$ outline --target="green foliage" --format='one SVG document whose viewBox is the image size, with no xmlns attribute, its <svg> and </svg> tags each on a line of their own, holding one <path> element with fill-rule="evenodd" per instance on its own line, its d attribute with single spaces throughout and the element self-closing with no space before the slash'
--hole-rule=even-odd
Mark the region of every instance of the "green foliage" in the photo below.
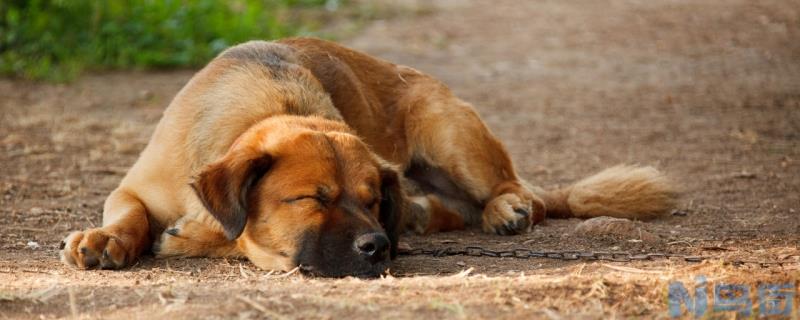
<svg viewBox="0 0 800 320">
<path fill-rule="evenodd" d="M 253 39 L 271 39 L 309 32 L 300 26 L 285 21 L 289 8 L 323 6 L 326 0 L 51 0 L 0 0 L 0 75 L 59 81 L 71 80 L 84 69 L 185 67 L 202 65 L 218 53 L 231 45 Z"/>
</svg>

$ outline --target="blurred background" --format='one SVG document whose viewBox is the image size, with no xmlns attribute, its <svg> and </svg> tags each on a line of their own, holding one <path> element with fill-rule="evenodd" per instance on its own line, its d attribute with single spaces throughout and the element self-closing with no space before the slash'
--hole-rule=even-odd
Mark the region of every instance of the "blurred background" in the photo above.
<svg viewBox="0 0 800 320">
<path fill-rule="evenodd" d="M 341 10 L 340 0 L 241 0 L 227 1 L 205 0 L 192 1 L 178 0 L 134 0 L 112 1 L 82 0 L 0 0 L 0 75 L 54 81 L 69 81 L 85 70 L 174 68 L 200 66 L 226 47 L 252 39 L 272 39 L 296 35 L 311 35 L 326 36 L 319 30 L 336 12 L 350 20 L 357 21 L 368 13 Z"/>
</svg>

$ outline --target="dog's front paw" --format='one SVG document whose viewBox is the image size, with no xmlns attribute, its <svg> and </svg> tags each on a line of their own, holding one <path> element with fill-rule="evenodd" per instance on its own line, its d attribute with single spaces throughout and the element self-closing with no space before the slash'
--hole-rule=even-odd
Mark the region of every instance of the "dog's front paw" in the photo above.
<svg viewBox="0 0 800 320">
<path fill-rule="evenodd" d="M 544 218 L 544 205 L 542 201 L 532 196 L 528 197 L 519 195 L 514 193 L 506 193 L 493 198 L 486 206 L 482 215 L 482 228 L 484 232 L 505 235 L 511 235 L 529 232 L 534 224 L 541 222 Z"/>
<path fill-rule="evenodd" d="M 128 264 L 128 255 L 121 239 L 109 233 L 100 228 L 95 228 L 82 231 L 76 231 L 67 236 L 61 243 L 62 248 L 60 254 L 63 263 L 83 269 L 99 268 L 106 269 L 118 269 Z"/>
</svg>

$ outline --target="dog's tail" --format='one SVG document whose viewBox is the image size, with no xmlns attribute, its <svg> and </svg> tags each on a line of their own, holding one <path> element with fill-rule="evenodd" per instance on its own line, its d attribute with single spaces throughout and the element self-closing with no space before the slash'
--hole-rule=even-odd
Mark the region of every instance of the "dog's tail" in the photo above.
<svg viewBox="0 0 800 320">
<path fill-rule="evenodd" d="M 677 186 L 670 181 L 666 176 L 653 167 L 619 165 L 604 170 L 567 187 L 549 191 L 537 190 L 545 202 L 547 218 L 590 218 L 600 216 L 607 216 L 642 220 L 656 217 L 670 211 L 676 204 L 679 193 Z"/>
</svg>

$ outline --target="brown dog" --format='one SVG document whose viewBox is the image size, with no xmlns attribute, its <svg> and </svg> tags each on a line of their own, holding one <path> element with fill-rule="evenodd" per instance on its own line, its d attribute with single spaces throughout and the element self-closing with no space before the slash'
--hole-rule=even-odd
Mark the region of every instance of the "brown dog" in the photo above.
<svg viewBox="0 0 800 320">
<path fill-rule="evenodd" d="M 383 273 L 396 253 L 398 233 L 407 230 L 424 233 L 457 229 L 479 224 L 486 233 L 521 234 L 546 217 L 589 217 L 601 215 L 647 219 L 670 209 L 677 192 L 657 170 L 647 167 L 617 166 L 563 189 L 548 192 L 528 185 L 517 176 L 508 154 L 467 102 L 457 99 L 444 84 L 412 68 L 397 65 L 318 39 L 291 39 L 274 42 L 255 41 L 236 46 L 222 53 L 200 72 L 180 91 L 165 112 L 146 149 L 104 205 L 103 227 L 72 233 L 63 242 L 62 261 L 80 268 L 119 268 L 130 264 L 149 249 L 159 256 L 245 256 L 260 268 L 286 270 L 299 266 L 312 273 L 327 276 L 372 276 Z"/>
</svg>

